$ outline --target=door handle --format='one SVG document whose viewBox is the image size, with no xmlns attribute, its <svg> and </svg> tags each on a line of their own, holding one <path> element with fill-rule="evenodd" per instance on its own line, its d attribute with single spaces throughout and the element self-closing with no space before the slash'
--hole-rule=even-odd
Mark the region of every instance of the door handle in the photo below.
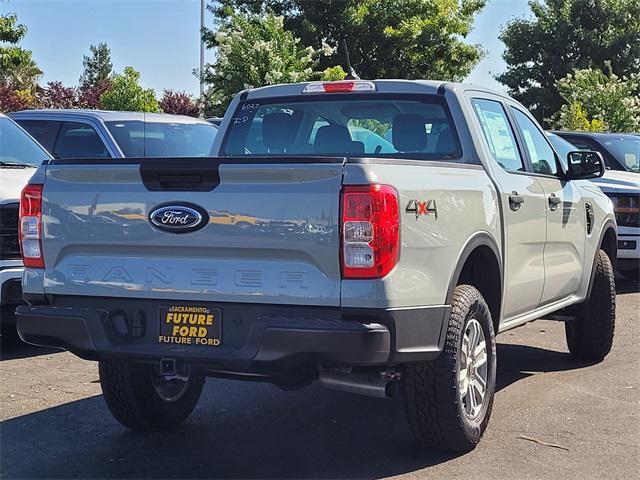
<svg viewBox="0 0 640 480">
<path fill-rule="evenodd" d="M 517 191 L 513 191 L 511 195 L 509 197 L 509 202 L 511 210 L 516 211 L 520 209 L 521 205 L 525 200 L 523 196 L 519 195 Z"/>
<path fill-rule="evenodd" d="M 556 210 L 557 208 L 562 202 L 561 198 L 557 197 L 556 195 L 552 193 L 548 198 L 549 206 L 550 210 Z"/>
</svg>

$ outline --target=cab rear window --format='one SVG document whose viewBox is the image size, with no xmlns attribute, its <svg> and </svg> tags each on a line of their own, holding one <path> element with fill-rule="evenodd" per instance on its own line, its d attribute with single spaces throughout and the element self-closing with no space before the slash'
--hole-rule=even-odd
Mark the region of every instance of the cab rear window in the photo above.
<svg viewBox="0 0 640 480">
<path fill-rule="evenodd" d="M 333 156 L 397 158 L 454 161 L 461 158 L 461 149 L 453 123 L 444 99 L 433 95 L 416 96 L 377 94 L 332 94 L 244 101 L 239 104 L 230 122 L 222 150 L 223 156 Z"/>
</svg>

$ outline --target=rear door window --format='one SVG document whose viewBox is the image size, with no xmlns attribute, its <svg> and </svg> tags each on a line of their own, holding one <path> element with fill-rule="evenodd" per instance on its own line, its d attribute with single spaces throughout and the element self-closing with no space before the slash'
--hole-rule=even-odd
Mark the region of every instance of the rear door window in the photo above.
<svg viewBox="0 0 640 480">
<path fill-rule="evenodd" d="M 459 160 L 462 154 L 456 131 L 444 99 L 431 95 L 345 94 L 332 94 L 268 99 L 262 101 L 250 100 L 240 103 L 231 120 L 221 151 L 225 156 L 280 156 L 295 155 L 356 156 L 452 161 Z"/>
<path fill-rule="evenodd" d="M 125 157 L 199 157 L 211 155 L 213 144 L 217 134 L 218 128 L 210 123 L 149 122 L 136 120 L 132 121 L 109 121 L 105 123 Z"/>
<path fill-rule="evenodd" d="M 104 143 L 94 128 L 87 124 L 78 122 L 64 122 L 60 130 L 53 152 L 56 158 L 94 158 L 111 157 Z"/>
<path fill-rule="evenodd" d="M 514 133 L 510 125 L 505 111 L 501 103 L 497 101 L 484 99 L 473 99 L 472 102 L 474 109 L 490 151 L 495 161 L 506 171 L 519 172 L 525 172 L 524 163 L 517 147 Z"/>
<path fill-rule="evenodd" d="M 48 120 L 17 120 L 17 123 L 25 130 L 48 151 L 52 151 L 54 142 L 60 126 L 61 122 Z"/>
</svg>

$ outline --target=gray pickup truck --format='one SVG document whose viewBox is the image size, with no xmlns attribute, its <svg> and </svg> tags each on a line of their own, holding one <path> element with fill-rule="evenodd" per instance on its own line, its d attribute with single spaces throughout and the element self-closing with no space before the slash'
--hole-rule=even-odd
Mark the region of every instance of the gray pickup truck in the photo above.
<svg viewBox="0 0 640 480">
<path fill-rule="evenodd" d="M 598 152 L 569 152 L 566 169 L 531 115 L 512 98 L 470 85 L 424 81 L 351 81 L 272 86 L 240 92 L 229 106 L 210 158 L 53 159 L 39 168 L 22 195 L 20 232 L 25 266 L 23 290 L 29 305 L 18 308 L 18 331 L 26 342 L 63 347 L 85 359 L 98 360 L 103 395 L 113 415 L 125 426 L 140 430 L 173 428 L 185 420 L 195 406 L 207 376 L 271 382 L 284 388 L 298 388 L 316 380 L 328 388 L 383 397 L 402 391 L 408 419 L 419 445 L 431 449 L 466 452 L 476 445 L 487 426 L 493 402 L 496 376 L 495 334 L 543 317 L 565 321 L 568 349 L 578 357 L 601 360 L 611 349 L 615 317 L 614 263 L 616 252 L 616 225 L 611 201 L 589 180 L 605 172 Z"/>
</svg>

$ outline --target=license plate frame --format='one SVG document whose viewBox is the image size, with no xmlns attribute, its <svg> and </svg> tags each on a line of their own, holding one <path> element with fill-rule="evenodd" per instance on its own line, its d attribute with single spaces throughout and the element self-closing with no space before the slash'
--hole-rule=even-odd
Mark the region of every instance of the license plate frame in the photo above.
<svg viewBox="0 0 640 480">
<path fill-rule="evenodd" d="M 216 307 L 212 307 L 200 304 L 171 304 L 159 307 L 158 318 L 159 325 L 158 338 L 158 343 L 191 346 L 218 347 L 222 345 L 222 310 Z"/>
</svg>

